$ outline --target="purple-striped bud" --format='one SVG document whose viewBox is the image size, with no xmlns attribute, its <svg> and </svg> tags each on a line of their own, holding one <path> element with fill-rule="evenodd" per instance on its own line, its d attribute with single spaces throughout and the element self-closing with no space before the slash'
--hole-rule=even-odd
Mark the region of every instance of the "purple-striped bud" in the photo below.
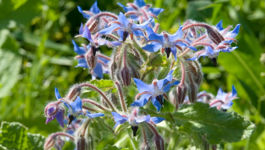
<svg viewBox="0 0 265 150">
<path fill-rule="evenodd" d="M 182 104 L 183 104 L 185 98 L 187 93 L 187 88 L 185 84 L 181 85 L 176 86 L 172 91 L 171 89 L 171 92 L 169 94 L 169 98 L 171 103 L 175 105 L 176 109 L 178 109 L 179 105 Z"/>
<path fill-rule="evenodd" d="M 77 150 L 88 150 L 88 143 L 87 143 L 85 138 L 82 136 L 81 136 L 77 138 L 76 145 Z"/>
<path fill-rule="evenodd" d="M 159 135 L 155 135 L 154 139 L 155 145 L 156 150 L 164 150 L 164 142 L 163 138 Z"/>
<path fill-rule="evenodd" d="M 96 52 L 92 50 L 93 48 L 90 50 L 90 51 L 85 54 L 85 57 L 87 64 L 91 69 L 91 70 L 94 69 L 97 63 L 97 56 L 93 54 Z"/>
<path fill-rule="evenodd" d="M 123 85 L 128 86 L 130 85 L 131 81 L 131 76 L 130 71 L 127 66 L 124 66 L 121 70 L 120 74 L 121 76 L 121 80 L 123 84 Z"/>
<path fill-rule="evenodd" d="M 224 41 L 224 38 L 217 30 L 210 26 L 206 26 L 206 30 L 209 38 L 217 45 L 223 41 Z"/>
</svg>

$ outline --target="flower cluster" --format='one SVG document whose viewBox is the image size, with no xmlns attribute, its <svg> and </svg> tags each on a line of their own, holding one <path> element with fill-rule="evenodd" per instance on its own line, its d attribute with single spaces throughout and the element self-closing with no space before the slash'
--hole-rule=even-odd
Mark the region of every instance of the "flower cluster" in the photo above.
<svg viewBox="0 0 265 150">
<path fill-rule="evenodd" d="M 137 131 L 140 128 L 144 141 L 143 143 L 145 148 L 154 146 L 158 149 L 164 149 L 164 142 L 155 125 L 165 120 L 163 118 L 149 114 L 145 111 L 153 108 L 146 104 L 151 101 L 157 112 L 168 110 L 163 110 L 164 103 L 171 102 L 177 110 L 184 104 L 188 104 L 196 102 L 208 103 L 211 107 L 215 107 L 219 110 L 228 110 L 233 104 L 232 100 L 238 97 L 234 85 L 231 92 L 225 93 L 220 88 L 216 97 L 204 91 L 200 93 L 198 90 L 202 81 L 202 76 L 201 67 L 198 60 L 201 56 L 210 58 L 215 61 L 220 52 L 230 52 L 238 48 L 231 46 L 238 34 L 240 25 L 231 30 L 231 26 L 223 29 L 221 20 L 216 26 L 190 20 L 187 21 L 177 29 L 175 33 L 171 34 L 165 31 L 159 32 L 159 24 L 154 22 L 158 15 L 164 10 L 159 8 L 155 8 L 141 0 L 136 0 L 132 3 L 125 5 L 118 3 L 123 9 L 124 13 L 121 12 L 117 15 L 113 13 L 100 10 L 97 5 L 97 0 L 92 6 L 89 11 L 85 10 L 78 6 L 78 10 L 87 21 L 81 24 L 79 32 L 75 37 L 85 39 L 86 43 L 79 44 L 73 39 L 73 50 L 77 54 L 76 58 L 78 62 L 77 67 L 88 69 L 92 76 L 92 79 L 112 79 L 113 87 L 118 92 L 106 92 L 89 82 L 80 83 L 73 86 L 65 96 L 61 96 L 55 87 L 55 95 L 57 100 L 48 104 L 45 108 L 46 123 L 56 119 L 61 127 L 67 126 L 64 131 L 53 134 L 47 139 L 44 149 L 49 149 L 62 140 L 59 136 L 64 136 L 76 142 L 77 149 L 86 147 L 88 130 L 90 121 L 95 121 L 101 117 L 107 118 L 111 117 L 114 123 L 114 131 L 118 130 L 118 126 L 131 126 L 134 136 L 138 136 Z M 153 58 L 158 56 L 165 61 L 166 65 L 150 66 Z M 113 50 L 111 56 L 106 55 L 101 52 L 101 46 L 106 46 Z M 91 90 L 96 92 L 101 98 L 95 97 L 90 93 L 91 97 L 96 99 L 84 98 L 90 94 L 83 94 Z M 133 88 L 137 88 L 138 92 L 131 98 L 131 94 L 123 93 Z M 146 134 L 151 135 L 154 145 L 148 145 Z M 162 56 L 157 52 L 161 50 Z M 57 144 L 56 146 L 61 146 L 64 144 Z M 133 103 L 129 99 L 134 99 Z M 100 82 L 105 80 L 97 80 Z"/>
</svg>

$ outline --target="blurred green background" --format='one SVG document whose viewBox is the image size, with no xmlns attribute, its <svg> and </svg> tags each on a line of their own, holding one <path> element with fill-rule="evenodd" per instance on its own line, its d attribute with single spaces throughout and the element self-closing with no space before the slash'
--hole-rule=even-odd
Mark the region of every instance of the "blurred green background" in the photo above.
<svg viewBox="0 0 265 150">
<path fill-rule="evenodd" d="M 78 30 L 81 23 L 86 21 L 78 11 L 76 7 L 79 5 L 87 11 L 94 2 L 93 0 L 0 0 L 0 105 L 0 121 L 17 121 L 22 123 L 29 128 L 32 133 L 40 133 L 46 136 L 50 133 L 60 130 L 57 122 L 53 121 L 45 126 L 45 119 L 43 111 L 46 103 L 55 100 L 54 91 L 54 87 L 60 88 L 61 93 L 65 94 L 69 87 L 75 83 L 91 79 L 87 71 L 79 68 L 75 68 L 74 53 L 72 47 L 71 41 Z M 150 3 L 155 7 L 159 7 L 165 9 L 158 19 L 160 23 L 161 30 L 167 30 L 172 33 L 177 30 L 177 27 L 187 19 L 191 19 L 199 21 L 203 21 L 214 25 L 223 19 L 224 26 L 241 24 L 241 28 L 238 37 L 238 49 L 230 54 L 221 54 L 218 58 L 218 66 L 216 67 L 207 59 L 201 60 L 203 66 L 204 80 L 200 90 L 206 90 L 215 94 L 220 86 L 225 90 L 231 90 L 232 84 L 237 88 L 239 98 L 233 106 L 233 110 L 256 124 L 257 128 L 251 138 L 237 143 L 231 143 L 226 146 L 227 149 L 265 149 L 265 35 L 265 0 L 198 0 L 194 1 L 182 0 L 147 0 L 146 3 Z M 116 5 L 117 0 L 98 0 L 99 9 L 117 13 L 123 10 Z M 124 5 L 128 0 L 121 1 Z"/>
</svg>

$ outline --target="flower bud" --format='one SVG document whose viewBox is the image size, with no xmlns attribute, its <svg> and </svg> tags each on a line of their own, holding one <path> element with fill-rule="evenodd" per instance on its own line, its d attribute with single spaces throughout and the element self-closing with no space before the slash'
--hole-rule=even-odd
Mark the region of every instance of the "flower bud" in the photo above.
<svg viewBox="0 0 265 150">
<path fill-rule="evenodd" d="M 179 105 L 182 104 L 183 104 L 185 98 L 187 93 L 187 88 L 185 84 L 181 85 L 179 85 L 174 88 L 174 89 L 170 91 L 169 96 L 170 102 L 175 105 L 176 109 L 178 109 Z"/>
<path fill-rule="evenodd" d="M 154 139 L 155 145 L 156 150 L 164 150 L 164 142 L 163 138 L 159 135 L 155 135 Z"/>
<path fill-rule="evenodd" d="M 77 97 L 81 95 L 81 89 L 82 89 L 78 84 L 73 86 L 72 86 L 69 91 L 66 97 L 69 101 L 74 101 Z"/>
<path fill-rule="evenodd" d="M 55 138 L 57 137 L 53 136 L 56 134 L 52 134 L 46 138 L 44 145 L 44 150 L 50 150 L 53 146 L 54 148 L 55 142 Z"/>
<path fill-rule="evenodd" d="M 210 26 L 207 26 L 206 29 L 208 36 L 213 42 L 217 45 L 223 41 L 224 41 L 224 38 L 223 37 L 217 30 Z"/>
<path fill-rule="evenodd" d="M 128 86 L 130 85 L 131 81 L 131 75 L 129 70 L 127 66 L 124 66 L 121 70 L 120 75 L 121 73 L 121 80 L 123 84 L 123 85 Z"/>
<path fill-rule="evenodd" d="M 97 56 L 93 54 L 95 54 L 95 50 L 94 52 L 92 47 L 91 50 L 86 53 L 85 56 L 86 61 L 91 70 L 93 70 L 95 67 L 97 63 Z"/>
<path fill-rule="evenodd" d="M 88 145 L 85 138 L 82 136 L 81 136 L 77 138 L 76 146 L 77 150 L 88 150 Z"/>
</svg>

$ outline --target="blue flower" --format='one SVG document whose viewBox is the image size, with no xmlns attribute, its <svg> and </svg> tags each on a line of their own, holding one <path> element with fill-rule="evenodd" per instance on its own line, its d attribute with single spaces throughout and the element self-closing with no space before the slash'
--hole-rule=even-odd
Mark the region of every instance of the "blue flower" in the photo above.
<svg viewBox="0 0 265 150">
<path fill-rule="evenodd" d="M 106 34 L 110 34 L 116 31 L 120 38 L 120 41 L 125 41 L 129 35 L 130 35 L 132 39 L 133 35 L 138 36 L 144 36 L 143 31 L 145 27 L 151 20 L 146 22 L 146 23 L 139 25 L 133 23 L 128 20 L 127 19 L 124 15 L 123 13 L 120 13 L 118 17 L 118 20 L 113 22 L 112 23 L 110 26 L 100 31 L 99 32 L 99 33 L 104 35 Z"/>
<path fill-rule="evenodd" d="M 232 47 L 231 45 L 235 40 L 236 42 L 235 37 L 236 37 L 238 33 L 240 28 L 240 24 L 236 25 L 236 26 L 232 31 L 228 31 L 231 29 L 231 26 L 228 26 L 228 27 L 224 29 L 222 26 L 222 21 L 220 21 L 216 26 L 214 30 L 210 30 L 213 32 L 218 32 L 214 34 L 216 35 L 220 35 L 218 36 L 211 37 L 209 33 L 209 38 L 207 39 L 205 39 L 196 43 L 193 44 L 197 45 L 195 44 L 200 44 L 204 45 L 204 49 L 201 50 L 195 53 L 193 57 L 188 59 L 189 60 L 197 60 L 201 57 L 206 57 L 206 56 L 212 59 L 213 59 L 217 58 L 220 52 L 230 52 L 234 51 L 237 47 L 238 46 Z"/>
<path fill-rule="evenodd" d="M 237 98 L 237 92 L 234 86 L 232 86 L 232 91 L 228 93 L 224 92 L 220 87 L 217 94 L 217 96 L 215 98 L 210 104 L 211 107 L 216 107 L 217 109 L 221 109 L 226 110 L 230 108 L 233 104 L 233 100 Z"/>
<path fill-rule="evenodd" d="M 88 45 L 85 47 L 80 47 L 74 42 L 76 41 L 72 41 L 72 42 L 74 46 L 74 50 L 79 56 L 76 57 L 78 61 L 78 65 L 76 67 L 90 68 L 93 67 L 91 71 L 93 77 L 103 78 L 103 74 L 106 73 L 108 73 L 108 64 L 110 60 L 107 56 L 103 55 L 98 52 L 95 57 L 96 62 L 95 66 L 89 66 L 88 63 L 90 61 L 95 61 L 93 60 L 88 60 L 90 59 L 94 59 L 94 57 L 89 55 L 92 51 L 93 54 L 93 50 L 90 45 Z"/>
<path fill-rule="evenodd" d="M 126 13 L 126 14 L 130 15 L 132 19 L 139 21 L 141 23 L 150 19 L 150 18 L 157 17 L 162 11 L 163 13 L 163 9 L 159 8 L 151 8 L 151 5 L 145 5 L 147 4 L 143 1 L 145 0 L 135 0 L 134 3 L 129 3 L 128 2 L 127 7 L 123 5 L 120 3 L 117 4 L 122 7 Z"/>
<path fill-rule="evenodd" d="M 176 33 L 172 35 L 164 32 L 161 34 L 156 33 L 149 27 L 147 27 L 148 36 L 150 43 L 143 47 L 144 50 L 151 52 L 155 52 L 161 49 L 162 49 L 162 52 L 166 52 L 168 58 L 170 55 L 171 52 L 174 56 L 176 60 L 177 58 L 177 48 L 186 47 L 188 47 L 193 50 L 197 50 L 193 47 L 191 45 L 190 47 L 188 42 L 182 39 L 183 34 L 182 30 L 182 26 L 181 26 Z"/>
<path fill-rule="evenodd" d="M 131 125 L 133 126 L 137 126 L 139 124 L 143 122 L 155 124 L 157 124 L 164 120 L 163 118 L 159 117 L 150 117 L 150 115 L 144 115 L 146 116 L 140 115 L 138 114 L 139 110 L 136 108 L 133 109 L 131 114 L 123 115 L 120 114 L 116 112 L 112 112 L 113 118 L 114 116 L 115 124 L 114 129 L 119 125 L 124 123 L 127 122 Z"/>
<path fill-rule="evenodd" d="M 83 9 L 79 6 L 77 6 L 78 10 L 83 16 L 84 18 L 88 19 L 92 16 L 96 14 L 100 13 L 100 10 L 97 5 L 97 1 L 95 1 L 95 2 L 91 7 L 89 11 L 83 11 Z"/>
<path fill-rule="evenodd" d="M 153 104 L 159 112 L 161 108 L 161 104 L 163 100 L 163 95 L 170 90 L 171 86 L 177 85 L 180 82 L 178 81 L 171 82 L 172 80 L 172 75 L 173 71 L 170 71 L 168 75 L 163 79 L 159 80 L 154 80 L 152 84 L 149 85 L 138 79 L 134 78 L 134 81 L 136 85 L 139 92 L 140 93 L 136 95 L 136 100 L 130 105 L 133 106 L 137 106 L 141 107 L 145 105 L 149 100 L 151 100 Z M 140 97 L 139 100 L 138 99 L 137 101 L 138 97 Z"/>
</svg>

